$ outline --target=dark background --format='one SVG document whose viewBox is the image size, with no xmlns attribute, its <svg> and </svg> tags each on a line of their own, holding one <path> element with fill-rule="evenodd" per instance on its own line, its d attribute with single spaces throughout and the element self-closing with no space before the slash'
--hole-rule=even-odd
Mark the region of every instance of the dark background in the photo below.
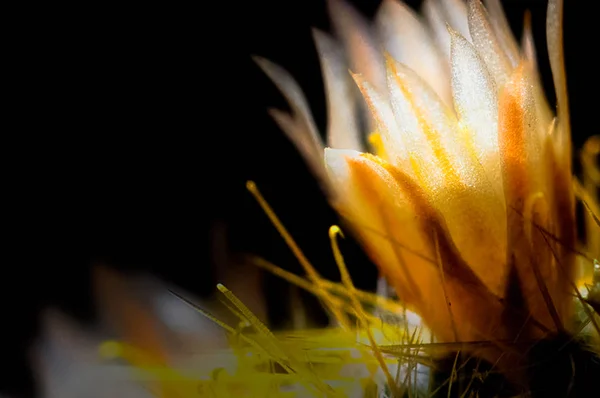
<svg viewBox="0 0 600 398">
<path fill-rule="evenodd" d="M 294 75 L 309 99 L 318 127 L 324 132 L 326 113 L 318 60 L 312 43 L 310 27 L 329 29 L 325 0 L 295 1 L 213 2 L 179 8 L 173 5 L 106 5 L 26 10 L 17 37 L 26 39 L 10 62 L 19 71 L 14 102 L 18 121 L 5 145 L 5 198 L 5 251 L 0 305 L 3 341 L 0 389 L 31 395 L 34 389 L 25 358 L 26 347 L 36 335 L 39 310 L 56 305 L 82 322 L 93 322 L 94 314 L 90 291 L 90 266 L 99 260 L 125 272 L 146 270 L 202 296 L 211 295 L 217 282 L 211 252 L 211 233 L 216 221 L 226 225 L 232 251 L 256 253 L 297 273 L 300 269 L 288 249 L 245 188 L 245 181 L 253 178 L 312 262 L 329 278 L 337 278 L 326 229 L 337 220 L 295 150 L 267 115 L 267 107 L 287 107 L 275 88 L 249 58 L 254 53 L 278 63 Z M 575 146 L 579 147 L 588 136 L 596 132 L 598 90 L 596 56 L 598 35 L 592 22 L 593 10 L 577 8 L 577 2 L 566 0 L 565 31 L 568 82 Z M 525 9 L 531 9 L 542 75 L 551 94 L 552 90 L 545 44 L 545 0 L 511 0 L 503 2 L 511 25 L 520 38 Z M 355 279 L 361 288 L 374 289 L 376 272 L 351 240 L 343 247 Z M 285 322 L 285 283 L 269 279 L 269 320 L 274 327 Z M 352 1 L 368 16 L 374 14 L 378 0 Z"/>
</svg>

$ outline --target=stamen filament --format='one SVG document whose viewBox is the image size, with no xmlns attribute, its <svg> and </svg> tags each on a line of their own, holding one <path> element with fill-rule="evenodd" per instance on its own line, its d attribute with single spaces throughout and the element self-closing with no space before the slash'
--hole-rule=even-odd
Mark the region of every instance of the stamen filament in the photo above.
<svg viewBox="0 0 600 398">
<path fill-rule="evenodd" d="M 366 333 L 372 348 L 374 354 L 387 380 L 388 385 L 393 392 L 394 396 L 400 397 L 399 391 L 394 379 L 389 371 L 382 354 L 373 336 L 361 305 L 355 294 L 355 288 L 338 245 L 337 238 L 338 235 L 343 236 L 341 229 L 338 226 L 334 225 L 329 228 L 329 235 L 335 260 L 341 275 L 342 283 L 346 286 L 350 298 L 355 308 L 358 319 Z"/>
<path fill-rule="evenodd" d="M 350 326 L 345 315 L 330 303 L 331 297 L 327 291 L 322 286 L 322 279 L 316 270 L 308 260 L 289 233 L 283 225 L 273 210 L 264 198 L 253 181 L 248 181 L 246 185 L 247 189 L 254 197 L 286 243 L 300 263 L 303 268 L 309 277 L 319 290 L 322 290 L 324 300 L 332 314 L 343 328 L 349 330 Z"/>
</svg>

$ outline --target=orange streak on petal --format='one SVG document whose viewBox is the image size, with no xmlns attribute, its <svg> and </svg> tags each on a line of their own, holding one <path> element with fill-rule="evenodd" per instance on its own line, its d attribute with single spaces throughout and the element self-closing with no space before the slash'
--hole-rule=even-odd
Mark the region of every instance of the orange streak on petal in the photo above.
<svg viewBox="0 0 600 398">
<path fill-rule="evenodd" d="M 525 112 L 522 93 L 523 75 L 524 69 L 522 64 L 515 72 L 512 79 L 506 85 L 499 101 L 499 144 L 501 156 L 503 163 L 503 178 L 507 179 L 504 183 L 508 204 L 514 206 L 521 210 L 523 205 L 524 199 L 530 191 L 529 186 L 530 178 L 528 174 L 527 161 L 528 157 L 525 133 Z"/>
<path fill-rule="evenodd" d="M 447 178 L 458 182 L 459 177 L 449 161 L 449 157 L 440 140 L 439 134 L 427 120 L 423 113 L 415 104 L 412 92 L 404 80 L 400 78 L 397 71 L 396 62 L 387 55 L 386 62 L 388 67 L 393 73 L 394 78 L 398 86 L 402 91 L 410 103 L 421 127 L 427 141 L 430 145 L 435 157 L 444 173 Z"/>
</svg>

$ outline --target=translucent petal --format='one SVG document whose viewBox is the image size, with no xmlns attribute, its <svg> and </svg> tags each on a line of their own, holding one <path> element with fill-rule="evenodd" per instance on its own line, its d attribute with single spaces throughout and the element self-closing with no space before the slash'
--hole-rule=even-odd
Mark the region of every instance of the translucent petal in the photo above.
<svg viewBox="0 0 600 398">
<path fill-rule="evenodd" d="M 545 238 L 535 226 L 549 230 L 551 219 L 550 198 L 544 192 L 543 180 L 545 169 L 541 160 L 541 146 L 537 134 L 537 117 L 533 87 L 527 78 L 525 65 L 521 65 L 515 72 L 500 98 L 499 126 L 503 176 L 508 207 L 512 210 L 508 212 L 509 242 L 511 265 L 515 265 L 519 277 L 522 294 L 529 310 L 537 321 L 554 330 L 555 322 L 552 312 L 558 307 L 566 302 L 560 295 L 563 287 L 560 281 L 564 280 L 553 263 L 553 257 Z M 552 302 L 551 306 L 543 294 L 546 289 Z"/>
<path fill-rule="evenodd" d="M 521 43 L 522 50 L 523 56 L 532 66 L 534 70 L 537 70 L 537 58 L 535 46 L 535 42 L 533 36 L 531 21 L 531 14 L 528 10 L 525 15 L 523 29 L 523 33 Z"/>
<path fill-rule="evenodd" d="M 575 269 L 576 259 L 574 249 L 576 245 L 576 234 L 575 201 L 573 189 L 573 179 L 571 169 L 571 157 L 564 154 L 564 147 L 570 147 L 570 139 L 567 135 L 566 129 L 560 127 L 557 123 L 553 123 L 551 132 L 546 141 L 546 150 L 544 154 L 546 162 L 547 181 L 550 181 L 549 187 L 550 191 L 549 195 L 553 230 L 553 235 L 558 239 L 554 245 L 554 250 L 558 257 L 558 266 L 560 273 L 562 285 L 559 293 L 562 295 L 571 294 L 573 289 L 571 284 L 575 281 Z M 566 305 L 570 301 L 558 295 L 557 302 L 565 304 L 562 310 L 566 319 L 573 307 Z"/>
<path fill-rule="evenodd" d="M 428 142 L 424 148 L 422 141 L 427 139 L 427 133 L 431 132 L 430 137 L 435 138 L 437 146 L 451 152 L 456 152 L 456 148 L 459 142 L 456 138 L 457 119 L 454 114 L 442 101 L 429 85 L 411 68 L 388 57 L 387 64 L 389 89 L 392 94 L 391 102 L 394 110 L 396 119 L 400 127 L 409 135 L 405 140 L 412 140 L 414 144 L 422 142 L 410 150 L 416 153 L 423 151 L 423 155 L 431 159 L 431 155 L 425 154 L 431 151 L 432 143 Z M 407 124 L 402 121 L 412 119 L 412 127 L 408 128 Z"/>
<path fill-rule="evenodd" d="M 499 119 L 499 143 L 501 154 L 503 172 L 505 179 L 505 191 L 509 206 L 522 206 L 526 197 L 536 191 L 542 190 L 542 177 L 543 170 L 540 170 L 541 158 L 541 142 L 538 138 L 537 126 L 538 122 L 535 106 L 535 100 L 533 88 L 526 76 L 526 67 L 524 63 L 515 71 L 500 100 Z"/>
<path fill-rule="evenodd" d="M 449 81 L 449 67 L 436 45 L 426 25 L 421 21 L 419 16 L 404 3 L 396 0 L 384 0 L 377 13 L 376 20 L 376 25 L 385 48 L 394 59 L 405 64 L 414 70 L 431 86 L 446 103 L 451 104 L 451 95 Z"/>
<path fill-rule="evenodd" d="M 549 127 L 554 117 L 546 98 L 539 72 L 537 69 L 537 59 L 531 24 L 531 15 L 528 11 L 525 16 L 522 41 L 522 56 L 527 62 L 528 67 L 527 72 L 530 76 L 530 80 L 534 87 L 535 102 L 537 111 L 538 124 L 540 132 L 540 139 L 544 144 L 548 135 Z"/>
<path fill-rule="evenodd" d="M 418 116 L 420 131 L 429 138 L 429 146 L 434 145 L 441 149 L 450 161 L 453 168 L 459 175 L 470 174 L 478 174 L 484 170 L 464 140 L 457 139 L 458 120 L 455 115 L 441 100 L 436 94 L 415 72 L 405 65 L 388 58 L 388 77 L 395 87 L 390 88 L 396 90 L 403 90 L 408 97 L 412 107 Z"/>
<path fill-rule="evenodd" d="M 548 50 L 556 94 L 557 102 L 557 117 L 558 121 L 553 135 L 554 149 L 552 173 L 554 181 L 554 207 L 558 234 L 561 244 L 558 250 L 560 258 L 560 266 L 564 273 L 563 281 L 570 282 L 573 277 L 575 258 L 572 248 L 574 247 L 576 239 L 575 220 L 575 205 L 572 184 L 572 155 L 570 122 L 565 71 L 563 40 L 563 0 L 550 0 L 548 4 L 546 27 Z M 564 286 L 563 290 L 569 291 L 568 286 Z"/>
<path fill-rule="evenodd" d="M 327 101 L 328 121 L 327 140 L 328 146 L 341 149 L 363 150 L 363 143 L 358 124 L 356 103 L 358 91 L 348 71 L 343 49 L 328 35 L 315 29 L 313 35 L 321 64 Z"/>
<path fill-rule="evenodd" d="M 495 80 L 497 88 L 500 90 L 507 80 L 511 71 L 512 67 L 509 57 L 507 56 L 495 34 L 486 12 L 481 4 L 479 0 L 469 0 L 468 5 L 468 19 L 470 32 L 472 39 L 474 45 L 481 58 L 485 63 L 488 70 Z"/>
<path fill-rule="evenodd" d="M 413 172 L 420 183 L 424 184 L 428 187 L 435 187 L 440 185 L 445 177 L 433 150 L 428 141 L 421 123 L 424 122 L 419 116 L 413 106 L 407 88 L 402 86 L 404 82 L 395 77 L 393 62 L 389 62 L 390 68 L 388 68 L 388 83 L 391 105 L 398 129 L 406 146 Z"/>
<path fill-rule="evenodd" d="M 485 170 L 489 180 L 499 195 L 503 194 L 502 179 L 498 149 L 497 98 L 495 84 L 486 67 L 474 48 L 466 39 L 455 32 L 452 32 L 452 57 L 451 62 L 452 84 L 455 108 L 459 118 L 459 132 Z"/>
<path fill-rule="evenodd" d="M 565 133 L 568 138 L 565 143 L 570 147 L 564 149 L 570 159 L 571 153 L 570 146 L 570 125 L 565 72 L 563 38 L 563 0 L 549 0 L 548 5 L 546 28 L 548 50 L 558 105 L 558 116 L 560 128 L 565 129 Z"/>
</svg>

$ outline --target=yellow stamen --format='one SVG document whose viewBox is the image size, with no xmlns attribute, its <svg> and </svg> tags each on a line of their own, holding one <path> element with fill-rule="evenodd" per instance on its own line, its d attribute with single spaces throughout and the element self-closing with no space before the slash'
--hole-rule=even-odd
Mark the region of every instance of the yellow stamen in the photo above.
<svg viewBox="0 0 600 398">
<path fill-rule="evenodd" d="M 260 267 L 289 282 L 315 294 L 319 294 L 316 288 L 308 281 L 265 260 L 258 257 L 252 257 L 251 261 Z M 401 314 L 406 310 L 401 304 L 396 301 L 373 293 L 355 289 L 354 294 L 359 300 L 365 304 L 376 306 L 379 309 L 395 314 Z M 322 280 L 323 287 L 332 293 L 341 295 L 348 298 L 349 294 L 347 290 L 342 284 L 326 280 Z"/>
<path fill-rule="evenodd" d="M 331 298 L 329 294 L 322 286 L 322 279 L 316 270 L 308 260 L 303 253 L 262 195 L 253 181 L 248 181 L 246 185 L 247 189 L 254 197 L 293 253 L 298 260 L 310 279 L 315 285 L 317 289 L 322 290 L 322 294 L 329 309 L 340 325 L 345 329 L 349 329 L 350 327 L 346 317 L 342 312 L 335 308 L 330 304 Z"/>
<path fill-rule="evenodd" d="M 275 361 L 291 376 L 298 377 L 298 381 L 304 385 L 309 392 L 318 396 L 336 397 L 337 395 L 333 389 L 318 378 L 309 367 L 309 364 L 305 364 L 295 359 L 285 350 L 281 346 L 278 340 L 254 314 L 227 288 L 220 284 L 217 287 L 232 303 L 240 312 L 246 316 L 251 324 L 264 339 L 260 345 L 256 340 L 245 335 L 238 330 L 228 325 L 184 298 L 173 292 L 172 293 L 181 299 L 202 315 L 227 331 L 233 335 L 235 335 L 261 353 Z"/>
<path fill-rule="evenodd" d="M 341 229 L 335 225 L 329 228 L 329 235 L 335 260 L 340 272 L 342 281 L 348 291 L 351 300 L 355 308 L 356 313 L 359 320 L 366 333 L 372 348 L 374 354 L 386 378 L 390 389 L 391 389 L 395 397 L 401 397 L 394 379 L 390 373 L 382 354 L 373 336 L 361 305 L 355 294 L 355 288 L 338 245 L 337 238 L 338 235 L 343 236 Z"/>
<path fill-rule="evenodd" d="M 372 152 L 376 154 L 379 157 L 385 160 L 387 160 L 388 159 L 385 151 L 385 147 L 380 133 L 376 131 L 375 131 L 368 136 L 368 141 L 372 147 L 373 151 Z"/>
<path fill-rule="evenodd" d="M 287 365 L 287 361 L 284 361 L 275 354 L 271 352 L 265 347 L 260 345 L 253 339 L 245 335 L 240 333 L 234 328 L 212 315 L 185 298 L 173 292 L 172 293 L 177 297 L 183 301 L 203 316 L 233 335 L 237 334 L 239 338 L 267 356 L 271 358 L 280 364 L 284 370 L 291 374 L 295 373 L 294 370 Z"/>
<path fill-rule="evenodd" d="M 306 366 L 303 362 L 298 360 L 281 346 L 278 340 L 273 334 L 231 291 L 221 284 L 217 284 L 217 289 L 246 317 L 248 321 L 257 331 L 261 335 L 265 338 L 272 353 L 275 354 L 275 358 L 279 358 L 284 362 L 289 362 L 293 370 L 307 382 L 315 386 L 319 392 L 328 396 L 334 396 L 335 392 L 318 378 L 310 368 Z"/>
</svg>

